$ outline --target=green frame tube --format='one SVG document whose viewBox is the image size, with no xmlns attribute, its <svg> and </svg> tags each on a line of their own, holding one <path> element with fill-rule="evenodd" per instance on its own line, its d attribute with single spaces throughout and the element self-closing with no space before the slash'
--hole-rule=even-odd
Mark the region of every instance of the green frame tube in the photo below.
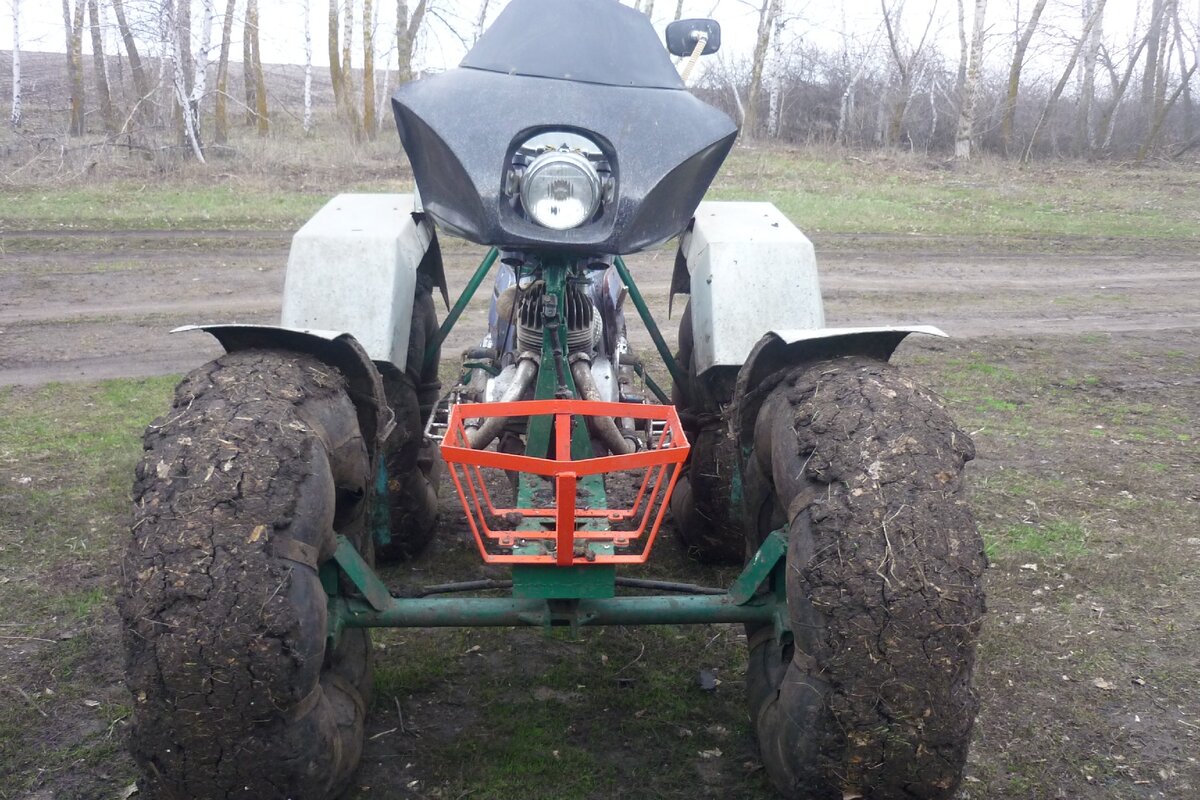
<svg viewBox="0 0 1200 800">
<path fill-rule="evenodd" d="M 443 322 L 433 340 L 427 343 L 424 355 L 424 368 L 430 367 L 441 346 L 498 258 L 499 250 L 494 247 L 489 250 Z"/>
<path fill-rule="evenodd" d="M 650 335 L 663 361 L 676 385 L 685 389 L 688 385 L 687 377 L 671 352 L 650 312 L 646 303 L 622 258 L 618 255 L 614 260 L 614 264 L 622 281 L 628 290 L 631 299 Z"/>
<path fill-rule="evenodd" d="M 362 600 L 338 598 L 331 601 L 330 617 L 339 621 L 343 627 L 490 627 L 614 625 L 739 623 L 765 624 L 774 621 L 779 610 L 777 602 L 770 596 L 741 605 L 727 595 L 635 596 L 557 601 L 532 598 L 497 597 L 479 598 L 393 598 L 386 608 L 378 611 Z"/>
</svg>

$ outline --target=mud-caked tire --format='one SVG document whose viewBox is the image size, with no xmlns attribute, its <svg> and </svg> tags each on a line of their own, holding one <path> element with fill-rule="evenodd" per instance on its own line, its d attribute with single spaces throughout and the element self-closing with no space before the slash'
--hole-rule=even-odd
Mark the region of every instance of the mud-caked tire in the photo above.
<svg viewBox="0 0 1200 800">
<path fill-rule="evenodd" d="M 435 358 L 426 361 L 426 344 L 437 332 L 437 319 L 428 279 L 421 275 L 414 305 L 407 360 L 409 368 L 403 372 L 386 368 L 383 374 L 388 403 L 394 417 L 395 426 L 385 445 L 388 523 L 386 533 L 377 530 L 375 538 L 376 557 L 383 562 L 397 562 L 409 560 L 423 553 L 435 537 L 440 519 L 439 492 L 443 461 L 437 443 L 424 435 L 425 423 L 439 400 L 441 385 L 438 379 L 439 349 Z"/>
<path fill-rule="evenodd" d="M 962 472 L 975 453 L 970 438 L 952 422 L 937 399 L 886 363 L 852 356 L 792 370 L 766 397 L 756 419 L 753 453 L 746 467 L 748 502 L 758 521 L 755 537 L 783 524 L 787 527 L 786 583 L 792 640 L 778 641 L 770 626 L 746 631 L 751 649 L 747 679 L 751 713 L 768 775 L 781 795 L 808 800 L 855 798 L 950 798 L 960 782 L 978 704 L 971 682 L 984 602 L 981 583 L 986 564 L 982 543 L 963 491 Z"/>
<path fill-rule="evenodd" d="M 715 370 L 708 381 L 697 380 L 693 361 L 694 337 L 690 301 L 681 315 L 676 362 L 688 377 L 689 387 L 672 384 L 672 401 L 680 412 L 691 448 L 688 459 L 681 469 L 671 500 L 670 509 L 679 540 L 690 556 L 705 564 L 739 564 L 745 556 L 745 534 L 741 515 L 740 480 L 738 474 L 738 449 L 722 410 L 731 397 L 736 370 Z"/>
<path fill-rule="evenodd" d="M 188 375 L 177 387 L 172 409 L 146 429 L 143 458 L 137 468 L 131 537 L 124 560 L 119 601 L 127 660 L 126 682 L 132 695 L 131 751 L 142 773 L 145 793 L 152 798 L 280 798 L 325 800 L 342 792 L 359 761 L 371 674 L 371 646 L 366 630 L 346 630 L 335 649 L 327 648 L 327 595 L 318 576 L 320 565 L 332 557 L 338 533 L 347 537 L 370 559 L 365 510 L 371 486 L 371 459 L 341 374 L 314 358 L 285 352 L 253 350 L 228 354 Z"/>
</svg>

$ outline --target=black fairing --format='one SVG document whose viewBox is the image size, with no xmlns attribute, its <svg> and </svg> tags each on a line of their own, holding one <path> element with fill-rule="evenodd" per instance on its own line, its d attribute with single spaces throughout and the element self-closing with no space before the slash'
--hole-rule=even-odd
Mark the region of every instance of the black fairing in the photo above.
<svg viewBox="0 0 1200 800">
<path fill-rule="evenodd" d="M 400 87 L 391 100 L 400 136 L 411 163 L 424 208 L 445 230 L 477 243 L 515 249 L 615 254 L 633 253 L 676 236 L 685 228 L 738 133 L 732 120 L 684 90 L 667 53 L 644 15 L 613 0 L 513 0 L 456 69 Z M 616 195 L 591 222 L 563 232 L 544 228 L 524 218 L 501 189 L 515 149 L 535 133 L 547 130 L 570 130 L 586 136 L 603 149 L 616 179 Z"/>
</svg>

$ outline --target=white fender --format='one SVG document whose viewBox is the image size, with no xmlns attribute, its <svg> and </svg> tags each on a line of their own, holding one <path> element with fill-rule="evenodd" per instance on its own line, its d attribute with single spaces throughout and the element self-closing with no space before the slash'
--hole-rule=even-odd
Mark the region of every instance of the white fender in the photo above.
<svg viewBox="0 0 1200 800">
<path fill-rule="evenodd" d="M 414 217 L 419 205 L 414 194 L 340 194 L 327 203 L 293 237 L 284 284 L 281 326 L 293 329 L 350 332 L 373 360 L 393 363 L 401 371 L 405 370 L 418 269 L 434 235 L 430 223 Z"/>
<path fill-rule="evenodd" d="M 690 231 L 681 238 L 680 252 L 687 264 L 694 343 L 693 362 L 698 375 L 715 366 L 742 366 L 762 336 L 771 330 L 821 329 L 824 325 L 824 314 L 814 249 L 809 239 L 770 202 L 719 202 L 705 201 L 699 205 Z"/>
</svg>

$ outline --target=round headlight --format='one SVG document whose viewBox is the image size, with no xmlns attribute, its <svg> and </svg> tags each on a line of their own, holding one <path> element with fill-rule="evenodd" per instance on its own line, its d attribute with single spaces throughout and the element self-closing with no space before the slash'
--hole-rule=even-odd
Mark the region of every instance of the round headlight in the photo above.
<svg viewBox="0 0 1200 800">
<path fill-rule="evenodd" d="M 520 192 L 522 204 L 527 214 L 538 224 L 551 229 L 561 230 L 579 227 L 593 216 L 600 202 L 602 189 L 598 173 L 586 157 L 574 152 L 555 150 L 536 156 L 526 169 L 521 179 Z"/>
</svg>

